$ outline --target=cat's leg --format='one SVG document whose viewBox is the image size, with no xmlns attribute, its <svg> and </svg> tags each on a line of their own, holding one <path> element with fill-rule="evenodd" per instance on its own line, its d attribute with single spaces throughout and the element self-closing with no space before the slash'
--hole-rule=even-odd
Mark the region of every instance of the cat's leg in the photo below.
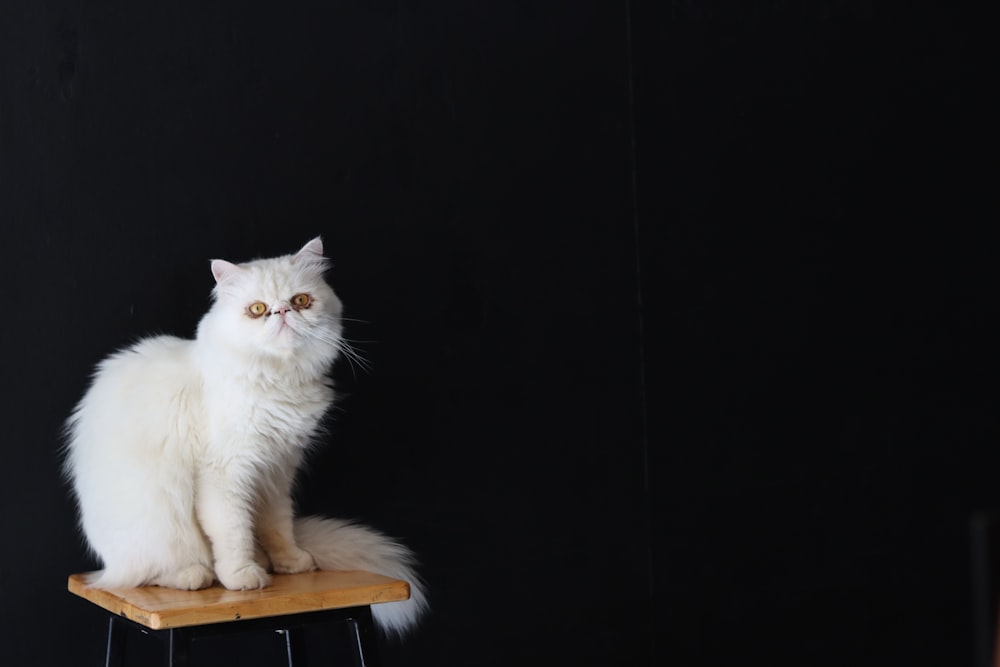
<svg viewBox="0 0 1000 667">
<path fill-rule="evenodd" d="M 199 521 L 211 542 L 215 566 L 215 573 L 222 585 L 233 590 L 262 588 L 270 583 L 270 577 L 265 570 L 255 559 L 255 544 L 253 532 L 253 501 L 230 481 L 230 477 L 221 471 L 203 470 L 199 476 L 196 507 Z"/>
<path fill-rule="evenodd" d="M 313 556 L 296 545 L 293 532 L 294 509 L 291 497 L 291 480 L 283 477 L 267 493 L 260 507 L 256 531 L 258 540 L 270 559 L 273 571 L 280 573 L 297 573 L 317 569 Z"/>
<path fill-rule="evenodd" d="M 267 571 L 272 571 L 272 566 L 268 555 L 258 541 L 255 544 L 255 552 L 254 559 L 257 564 Z"/>
<path fill-rule="evenodd" d="M 198 590 L 212 585 L 215 579 L 215 574 L 212 568 L 212 552 L 204 534 L 198 524 L 195 513 L 195 504 L 194 481 L 192 478 L 189 489 L 173 508 L 173 516 L 169 524 L 169 538 L 165 541 L 169 546 L 161 547 L 163 565 L 157 575 L 149 582 L 159 586 L 189 590 Z"/>
<path fill-rule="evenodd" d="M 142 467 L 135 462 L 123 471 L 100 481 L 87 509 L 97 509 L 96 518 L 91 514 L 85 515 L 85 528 L 95 550 L 100 554 L 105 566 L 100 580 L 102 588 L 113 588 L 152 585 L 189 590 L 201 589 L 210 586 L 214 580 L 211 550 L 195 518 L 195 483 L 189 468 L 181 462 L 164 457 L 149 465 L 151 457 L 141 459 L 146 466 Z"/>
<path fill-rule="evenodd" d="M 189 590 L 197 590 L 208 587 L 214 582 L 215 574 L 211 569 L 203 564 L 198 563 L 168 573 L 162 574 L 152 579 L 149 583 L 157 586 Z"/>
</svg>

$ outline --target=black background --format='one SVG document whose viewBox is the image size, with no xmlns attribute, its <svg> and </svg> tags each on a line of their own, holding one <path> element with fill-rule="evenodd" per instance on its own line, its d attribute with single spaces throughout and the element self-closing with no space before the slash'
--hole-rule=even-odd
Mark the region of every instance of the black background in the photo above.
<svg viewBox="0 0 1000 667">
<path fill-rule="evenodd" d="M 794 665 L 971 664 L 973 656 L 969 518 L 998 504 L 997 314 L 989 166 L 994 154 L 984 20 L 929 1 L 892 9 L 867 2 L 437 1 L 145 3 L 7 0 L 0 7 L 0 203 L 4 370 L 0 614 L 6 664 L 100 664 L 102 615 L 64 591 L 66 573 L 90 568 L 58 468 L 60 427 L 101 356 L 149 332 L 191 336 L 213 286 L 207 261 L 285 254 L 320 233 L 335 264 L 329 278 L 346 303 L 350 337 L 372 366 L 367 372 L 341 364 L 336 375 L 345 398 L 299 489 L 303 511 L 359 518 L 404 539 L 422 556 L 434 612 L 407 641 L 384 649 L 389 665 L 716 665 L 755 661 Z M 263 664 L 268 652 L 250 640 L 217 648 L 213 664 Z"/>
</svg>

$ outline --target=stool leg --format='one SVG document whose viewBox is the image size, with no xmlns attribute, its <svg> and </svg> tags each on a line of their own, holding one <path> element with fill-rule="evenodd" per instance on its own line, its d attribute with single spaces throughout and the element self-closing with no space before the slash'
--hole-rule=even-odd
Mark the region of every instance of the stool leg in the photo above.
<svg viewBox="0 0 1000 667">
<path fill-rule="evenodd" d="M 166 661 L 167 667 L 187 667 L 190 663 L 190 654 L 191 634 L 184 629 L 175 628 L 168 630 L 169 634 L 167 638 L 167 652 Z"/>
<path fill-rule="evenodd" d="M 128 629 L 119 623 L 116 616 L 112 615 L 109 618 L 106 650 L 105 667 L 121 667 L 123 664 L 126 634 Z"/>
<path fill-rule="evenodd" d="M 379 663 L 378 655 L 376 630 L 370 607 L 366 606 L 355 609 L 356 613 L 353 620 L 358 646 L 359 667 L 378 667 Z"/>
<path fill-rule="evenodd" d="M 283 635 L 285 646 L 285 651 L 288 667 L 306 667 L 307 663 L 306 652 L 304 647 L 303 632 L 301 628 L 287 628 L 277 631 Z"/>
</svg>

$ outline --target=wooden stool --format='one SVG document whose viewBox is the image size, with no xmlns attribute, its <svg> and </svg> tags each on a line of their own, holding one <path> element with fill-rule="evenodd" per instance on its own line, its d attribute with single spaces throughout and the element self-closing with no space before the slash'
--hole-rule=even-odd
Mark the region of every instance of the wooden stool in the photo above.
<svg viewBox="0 0 1000 667">
<path fill-rule="evenodd" d="M 152 586 L 139 588 L 104 590 L 86 587 L 91 573 L 70 575 L 68 585 L 69 591 L 103 608 L 110 614 L 105 665 L 117 667 L 123 664 L 125 637 L 129 627 L 161 638 L 166 644 L 166 664 L 172 667 L 189 665 L 191 641 L 200 637 L 240 632 L 271 631 L 284 634 L 288 667 L 304 667 L 306 655 L 299 639 L 302 625 L 348 620 L 353 623 L 357 640 L 359 664 L 369 666 L 377 663 L 375 630 L 369 605 L 409 599 L 410 591 L 406 582 L 367 572 L 316 571 L 292 575 L 274 575 L 272 584 L 263 590 L 231 591 L 217 585 L 198 591 L 186 591 Z"/>
</svg>

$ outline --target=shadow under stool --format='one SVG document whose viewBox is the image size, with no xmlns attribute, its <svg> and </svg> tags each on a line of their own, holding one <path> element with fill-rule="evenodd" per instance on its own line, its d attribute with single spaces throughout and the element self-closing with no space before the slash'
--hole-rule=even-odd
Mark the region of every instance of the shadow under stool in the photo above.
<svg viewBox="0 0 1000 667">
<path fill-rule="evenodd" d="M 68 590 L 104 609 L 109 615 L 105 667 L 121 667 L 124 663 L 125 640 L 130 630 L 157 637 L 164 642 L 166 666 L 175 667 L 189 666 L 192 641 L 204 637 L 251 632 L 276 632 L 283 635 L 288 667 L 304 667 L 306 662 L 302 631 L 305 626 L 322 623 L 349 622 L 353 624 L 358 664 L 367 667 L 377 665 L 377 643 L 370 605 L 409 599 L 410 591 L 407 582 L 364 571 L 317 571 L 290 575 L 273 575 L 273 584 L 260 590 L 230 591 L 218 585 L 198 591 L 186 591 L 153 586 L 136 588 L 105 590 L 87 587 L 93 573 L 74 574 L 69 577 Z"/>
</svg>

